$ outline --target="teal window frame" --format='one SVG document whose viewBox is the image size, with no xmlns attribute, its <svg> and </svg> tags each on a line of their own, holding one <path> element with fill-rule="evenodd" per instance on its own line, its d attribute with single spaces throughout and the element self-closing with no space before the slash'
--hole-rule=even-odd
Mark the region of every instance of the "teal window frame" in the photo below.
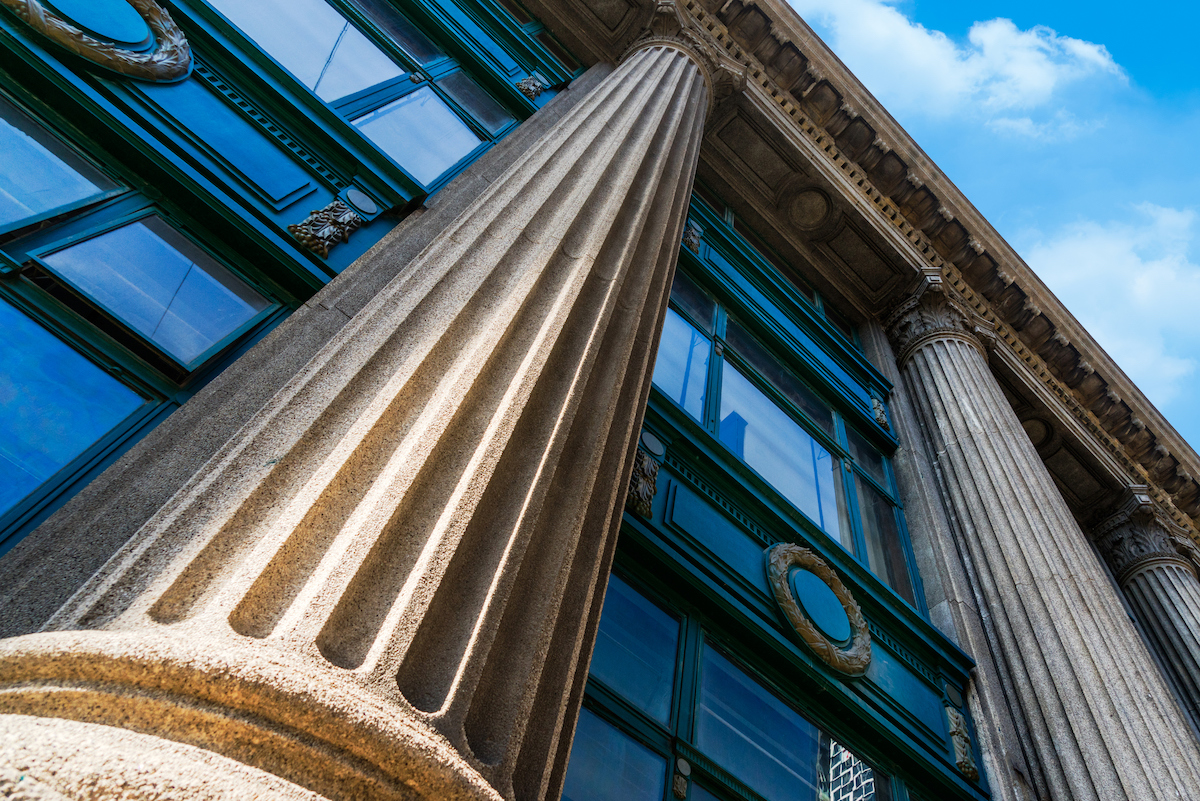
<svg viewBox="0 0 1200 801">
<path fill-rule="evenodd" d="M 404 0 L 390 4 L 444 52 L 442 57 L 420 64 L 359 8 L 347 0 L 323 0 L 347 20 L 372 43 L 404 70 L 405 74 L 327 103 L 219 10 L 203 0 L 192 0 L 183 10 L 197 27 L 207 28 L 233 47 L 250 71 L 271 77 L 265 90 L 279 101 L 312 110 L 341 138 L 353 141 L 356 149 L 374 154 L 379 171 L 400 178 L 403 193 L 413 197 L 434 194 L 554 95 L 553 91 L 533 102 L 518 91 L 513 82 L 502 79 L 497 61 L 477 40 L 483 36 L 524 64 L 535 63 L 529 73 L 548 73 L 569 80 L 571 73 L 556 63 L 547 49 L 512 23 L 516 22 L 496 3 L 476 8 L 474 3 L 444 3 Z M 421 182 L 354 125 L 353 118 L 393 102 L 424 87 L 428 87 L 483 141 L 428 184 Z M 436 82 L 460 69 L 512 115 L 513 121 L 497 131 L 489 130 Z"/>
<path fill-rule="evenodd" d="M 91 157 L 89 149 L 56 133 L 38 110 L 6 95 L 5 99 L 55 137 L 57 141 L 114 182 L 118 188 L 57 209 L 51 214 L 28 218 L 0 233 L 0 297 L 109 375 L 147 400 L 142 406 L 66 464 L 12 508 L 0 514 L 0 556 L 76 492 L 267 333 L 296 308 L 299 302 L 252 264 L 221 243 L 210 231 L 169 201 L 133 189 L 137 180 Z M 188 241 L 267 299 L 269 304 L 185 366 L 66 281 L 59 279 L 43 260 L 42 256 L 150 216 L 157 216 Z"/>
<path fill-rule="evenodd" d="M 737 464 L 734 473 L 745 477 L 759 492 L 769 493 L 792 512 L 793 519 L 802 519 L 807 536 L 820 536 L 836 541 L 886 588 L 927 618 L 928 614 L 922 584 L 908 533 L 890 456 L 898 444 L 890 432 L 882 431 L 876 422 L 866 425 L 861 414 L 848 421 L 849 404 L 827 385 L 823 385 L 813 371 L 804 371 L 800 354 L 757 324 L 758 318 L 747 305 L 738 304 L 731 293 L 718 294 L 709 288 L 715 278 L 710 271 L 705 277 L 692 278 L 693 269 L 704 277 L 703 264 L 691 254 L 681 257 L 680 274 L 707 294 L 717 305 L 711 335 L 704 332 L 707 327 L 672 297 L 669 307 L 710 341 L 703 419 L 698 420 L 654 385 L 654 396 L 674 411 L 673 417 L 693 429 L 699 426 L 729 457 L 729 464 Z M 770 480 L 729 450 L 720 437 L 720 416 L 724 369 L 727 361 L 748 379 L 753 385 L 839 461 L 841 498 L 849 523 L 853 548 L 848 548 L 814 520 L 788 500 Z M 891 505 L 910 586 L 904 589 L 893 587 L 884 576 L 877 575 L 869 562 L 869 549 L 857 489 L 860 481 L 877 490 Z M 833 431 L 827 431 L 782 392 L 748 360 L 727 343 L 726 335 L 731 309 L 741 327 L 753 336 L 760 346 L 832 411 Z M 855 457 L 848 443 L 847 426 L 852 426 L 868 446 L 875 448 L 882 459 L 885 483 L 878 482 Z M 883 388 L 871 387 L 866 390 L 871 398 Z"/>
<path fill-rule="evenodd" d="M 876 772 L 876 782 L 886 782 L 885 796 L 877 792 L 876 801 L 905 801 L 909 780 L 906 773 L 843 715 L 839 715 L 789 671 L 772 662 L 772 648 L 762 648 L 752 632 L 728 626 L 709 604 L 695 598 L 695 584 L 673 580 L 630 552 L 619 553 L 612 573 L 649 601 L 678 620 L 680 625 L 669 720 L 664 723 L 653 718 L 595 676 L 589 676 L 582 706 L 632 740 L 665 758 L 666 769 L 664 801 L 673 801 L 671 778 L 677 758 L 686 759 L 691 768 L 690 783 L 697 783 L 722 801 L 767 801 L 696 744 L 696 715 L 700 701 L 703 650 L 710 647 L 824 734 L 842 744 Z"/>
</svg>

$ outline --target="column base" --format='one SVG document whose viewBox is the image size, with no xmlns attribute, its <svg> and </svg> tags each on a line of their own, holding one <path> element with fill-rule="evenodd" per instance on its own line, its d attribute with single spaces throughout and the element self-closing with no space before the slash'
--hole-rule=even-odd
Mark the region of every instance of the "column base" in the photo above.
<svg viewBox="0 0 1200 801">
<path fill-rule="evenodd" d="M 0 787 L 27 773 L 33 788 L 104 798 L 145 799 L 167 797 L 306 799 L 349 797 L 499 801 L 501 797 L 466 759 L 399 701 L 393 705 L 362 686 L 351 672 L 300 659 L 263 643 L 197 634 L 196 638 L 165 637 L 157 633 L 93 632 L 38 633 L 0 643 L 0 766 Z"/>
</svg>

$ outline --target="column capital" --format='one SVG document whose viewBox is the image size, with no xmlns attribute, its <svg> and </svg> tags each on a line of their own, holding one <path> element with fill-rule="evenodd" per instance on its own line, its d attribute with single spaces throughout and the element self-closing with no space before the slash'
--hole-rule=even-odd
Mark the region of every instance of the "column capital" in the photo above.
<svg viewBox="0 0 1200 801">
<path fill-rule="evenodd" d="M 937 340 L 957 339 L 968 343 L 986 356 L 985 345 L 994 341 L 994 334 L 983 319 L 970 308 L 965 301 L 938 276 L 926 276 L 916 291 L 896 307 L 886 321 L 885 328 L 895 351 L 898 365 L 903 366 L 915 351 L 927 344 Z"/>
<path fill-rule="evenodd" d="M 653 47 L 668 47 L 680 50 L 692 58 L 703 74 L 708 91 L 708 111 L 710 116 L 715 105 L 736 93 L 743 91 L 746 85 L 746 66 L 730 57 L 715 39 L 712 32 L 698 21 L 683 5 L 672 0 L 657 0 L 649 23 L 621 57 L 622 62 L 642 50 Z"/>
<path fill-rule="evenodd" d="M 1151 498 L 1148 486 L 1132 486 L 1125 490 L 1115 510 L 1092 529 L 1093 537 L 1101 553 L 1111 568 L 1119 584 L 1123 585 L 1135 575 L 1145 569 L 1164 563 L 1181 564 L 1194 574 L 1200 564 L 1200 549 Z"/>
</svg>

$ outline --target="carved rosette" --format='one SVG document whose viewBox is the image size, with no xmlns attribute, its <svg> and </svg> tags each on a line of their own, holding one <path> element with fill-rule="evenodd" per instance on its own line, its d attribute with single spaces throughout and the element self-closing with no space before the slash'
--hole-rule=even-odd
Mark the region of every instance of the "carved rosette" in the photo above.
<svg viewBox="0 0 1200 801">
<path fill-rule="evenodd" d="M 1112 570 L 1119 584 L 1123 586 L 1141 571 L 1159 564 L 1167 563 L 1181 565 L 1194 574 L 1197 572 L 1197 558 L 1200 554 L 1195 544 L 1154 503 L 1145 487 L 1134 487 L 1129 490 L 1117 511 L 1094 528 L 1093 535 L 1099 549 Z"/>
<path fill-rule="evenodd" d="M 887 320 L 886 329 L 896 354 L 897 363 L 902 366 L 915 351 L 931 342 L 949 339 L 961 340 L 984 352 L 984 342 L 988 340 L 990 334 L 977 315 L 963 301 L 940 282 L 926 282 L 913 296 L 898 306 Z"/>
<path fill-rule="evenodd" d="M 956 708 L 946 704 L 945 708 L 949 730 L 949 735 L 952 742 L 955 754 L 955 764 L 960 773 L 970 781 L 977 781 L 979 777 L 978 769 L 974 759 L 970 736 L 965 716 Z"/>
<path fill-rule="evenodd" d="M 628 493 L 626 500 L 626 509 L 632 513 L 647 519 L 652 519 L 652 504 L 657 491 L 657 477 L 660 465 L 658 461 L 640 447 L 636 452 L 634 465 Z"/>
<path fill-rule="evenodd" d="M 321 209 L 312 211 L 302 222 L 286 226 L 289 232 L 303 245 L 308 249 L 324 258 L 328 257 L 329 251 L 338 244 L 348 242 L 350 234 L 359 229 L 366 222 L 361 216 L 340 199 L 336 199 Z"/>
<path fill-rule="evenodd" d="M 865 674 L 871 660 L 871 637 L 866 621 L 854 597 L 824 560 L 807 548 L 792 543 L 779 543 L 766 551 L 768 580 L 776 600 L 786 619 L 809 649 L 828 666 L 848 676 L 860 676 Z M 849 619 L 852 635 L 849 645 L 840 646 L 828 639 L 802 611 L 790 585 L 790 573 L 793 568 L 808 570 L 822 580 L 834 593 Z"/>
<path fill-rule="evenodd" d="M 126 0 L 145 21 L 153 36 L 153 46 L 146 50 L 134 50 L 90 36 L 66 18 L 48 9 L 37 0 L 0 0 L 1 4 L 13 11 L 21 20 L 43 36 L 78 56 L 100 66 L 131 78 L 152 82 L 170 82 L 185 79 L 191 72 L 192 56 L 187 39 L 165 9 L 154 0 Z"/>
</svg>

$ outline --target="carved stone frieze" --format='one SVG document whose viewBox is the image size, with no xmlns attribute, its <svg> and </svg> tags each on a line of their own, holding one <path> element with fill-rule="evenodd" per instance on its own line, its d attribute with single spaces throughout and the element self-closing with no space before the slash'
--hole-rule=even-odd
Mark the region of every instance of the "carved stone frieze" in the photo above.
<svg viewBox="0 0 1200 801">
<path fill-rule="evenodd" d="M 288 225 L 288 231 L 302 244 L 308 249 L 324 258 L 328 257 L 329 251 L 338 244 L 348 242 L 350 234 L 359 229 L 366 222 L 361 216 L 340 199 L 336 199 L 321 209 L 312 211 L 301 223 Z"/>
<path fill-rule="evenodd" d="M 640 447 L 636 453 L 633 471 L 630 481 L 629 491 L 626 500 L 626 509 L 632 513 L 647 519 L 652 519 L 652 504 L 657 492 L 657 479 L 660 463 L 652 456 Z"/>
<path fill-rule="evenodd" d="M 1120 584 L 1124 585 L 1140 571 L 1161 563 L 1183 564 L 1195 574 L 1199 561 L 1200 552 L 1184 531 L 1171 520 L 1150 497 L 1148 487 L 1131 487 L 1117 509 L 1092 530 L 1098 547 Z"/>
<path fill-rule="evenodd" d="M 979 772 L 974 759 L 970 735 L 965 717 L 959 710 L 946 704 L 945 709 L 949 726 L 949 733 L 954 749 L 956 766 L 961 774 L 969 780 L 976 782 L 979 778 Z"/>
<path fill-rule="evenodd" d="M 788 622 L 812 652 L 831 668 L 849 676 L 860 676 L 865 674 L 872 658 L 871 637 L 866 621 L 856 600 L 830 566 L 811 550 L 792 543 L 779 543 L 766 550 L 768 581 L 779 606 Z M 830 640 L 802 610 L 790 584 L 790 573 L 795 568 L 810 571 L 826 584 L 842 605 L 850 624 L 851 638 L 848 645 L 840 646 Z"/>
<path fill-rule="evenodd" d="M 895 351 L 898 364 L 903 365 L 916 350 L 925 344 L 940 339 L 957 339 L 967 342 L 983 352 L 988 333 L 977 316 L 966 303 L 940 281 L 926 280 L 916 292 L 896 308 L 886 322 L 886 329 Z"/>
<path fill-rule="evenodd" d="M 144 49 L 131 48 L 97 38 L 86 33 L 69 18 L 46 7 L 38 0 L 0 0 L 0 4 L 10 9 L 24 22 L 40 34 L 66 50 L 97 65 L 129 77 L 150 82 L 170 82 L 185 79 L 191 72 L 192 56 L 187 39 L 165 9 L 156 0 L 126 0 L 145 22 L 151 33 L 149 46 Z"/>
</svg>

